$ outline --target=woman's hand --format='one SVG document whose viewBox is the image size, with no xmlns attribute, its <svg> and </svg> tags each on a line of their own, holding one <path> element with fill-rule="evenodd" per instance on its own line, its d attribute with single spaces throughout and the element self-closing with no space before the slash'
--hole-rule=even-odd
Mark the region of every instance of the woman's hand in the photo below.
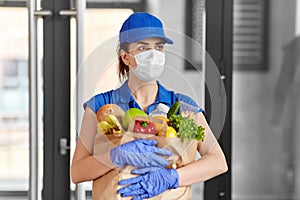
<svg viewBox="0 0 300 200">
<path fill-rule="evenodd" d="M 161 156 L 171 156 L 172 152 L 168 150 L 161 148 L 156 147 L 157 142 L 156 140 L 138 139 L 137 140 L 131 141 L 114 148 L 110 151 L 110 155 L 112 162 L 115 166 L 119 166 L 130 165 L 139 168 L 144 168 L 159 167 L 163 167 L 168 165 L 168 161 Z"/>
<path fill-rule="evenodd" d="M 178 186 L 178 174 L 176 170 L 174 169 L 169 169 L 161 168 L 161 169 L 151 172 L 148 173 L 144 175 L 133 178 L 126 179 L 119 182 L 119 185 L 128 185 L 118 190 L 118 193 L 123 197 L 125 197 L 134 196 L 133 200 L 140 200 L 146 198 L 150 198 L 152 197 L 160 194 L 168 189 L 176 189 Z"/>
</svg>

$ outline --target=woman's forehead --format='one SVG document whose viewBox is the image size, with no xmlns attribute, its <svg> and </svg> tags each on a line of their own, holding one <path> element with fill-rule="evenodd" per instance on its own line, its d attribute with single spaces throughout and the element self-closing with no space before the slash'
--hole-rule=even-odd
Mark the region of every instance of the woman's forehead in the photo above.
<svg viewBox="0 0 300 200">
<path fill-rule="evenodd" d="M 165 41 L 161 38 L 145 38 L 147 39 L 139 40 L 141 41 L 130 43 L 133 45 L 137 45 L 141 44 L 146 45 L 161 44 L 165 44 Z"/>
</svg>

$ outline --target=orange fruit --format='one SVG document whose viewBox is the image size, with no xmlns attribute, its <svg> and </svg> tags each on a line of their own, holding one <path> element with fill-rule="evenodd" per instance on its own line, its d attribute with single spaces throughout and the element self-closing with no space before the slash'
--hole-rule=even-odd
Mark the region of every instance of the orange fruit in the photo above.
<svg viewBox="0 0 300 200">
<path fill-rule="evenodd" d="M 163 134 L 166 134 L 162 131 L 159 131 L 157 135 L 158 136 L 166 136 Z"/>
<path fill-rule="evenodd" d="M 154 116 L 153 118 L 157 120 L 154 120 L 154 121 L 156 128 L 160 133 L 159 132 L 158 136 L 163 136 L 166 130 L 167 125 L 168 121 L 168 119 L 166 117 L 162 116 Z"/>
<path fill-rule="evenodd" d="M 167 124 L 169 120 L 168 119 L 167 117 L 162 116 L 158 115 L 160 116 L 155 116 L 153 117 L 159 119 L 163 121 Z"/>
</svg>

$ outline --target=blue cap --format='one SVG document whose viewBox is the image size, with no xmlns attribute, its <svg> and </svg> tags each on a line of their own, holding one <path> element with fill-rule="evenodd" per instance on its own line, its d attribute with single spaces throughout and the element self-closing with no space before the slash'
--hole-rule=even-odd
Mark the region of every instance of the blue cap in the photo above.
<svg viewBox="0 0 300 200">
<path fill-rule="evenodd" d="M 127 42 L 127 43 L 136 42 L 147 38 L 151 38 L 155 37 L 162 38 L 165 42 L 169 44 L 173 44 L 173 41 L 165 36 L 165 35 L 162 22 L 156 17 L 150 14 L 143 12 L 137 12 L 132 14 L 128 17 L 128 18 L 123 24 L 121 28 L 119 36 L 119 40 L 121 44 Z"/>
</svg>

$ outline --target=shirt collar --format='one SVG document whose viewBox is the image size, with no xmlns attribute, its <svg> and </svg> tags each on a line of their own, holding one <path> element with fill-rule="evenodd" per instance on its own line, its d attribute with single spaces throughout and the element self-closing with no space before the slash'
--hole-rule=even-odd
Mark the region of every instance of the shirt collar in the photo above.
<svg viewBox="0 0 300 200">
<path fill-rule="evenodd" d="M 157 81 L 158 85 L 158 94 L 155 102 L 158 103 L 163 103 L 170 104 L 171 99 L 170 97 L 170 93 L 166 88 L 161 85 L 159 81 Z"/>
<path fill-rule="evenodd" d="M 126 80 L 119 89 L 120 101 L 124 103 L 129 103 L 130 101 L 134 101 L 134 97 L 132 95 L 130 90 L 128 86 L 128 80 Z M 170 103 L 170 95 L 168 90 L 161 85 L 159 81 L 157 81 L 158 87 L 158 92 L 156 100 L 154 103 Z"/>
</svg>

